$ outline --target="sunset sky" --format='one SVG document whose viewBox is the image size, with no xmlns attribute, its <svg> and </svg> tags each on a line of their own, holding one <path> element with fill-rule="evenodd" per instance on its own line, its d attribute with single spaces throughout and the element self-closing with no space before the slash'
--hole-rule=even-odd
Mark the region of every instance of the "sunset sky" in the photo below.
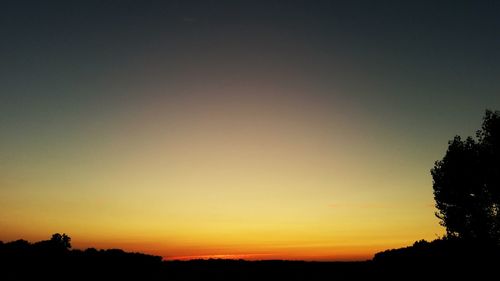
<svg viewBox="0 0 500 281">
<path fill-rule="evenodd" d="M 371 258 L 375 252 L 441 236 L 444 232 L 435 215 L 430 168 L 446 153 L 447 141 L 455 135 L 474 135 L 486 108 L 500 110 L 500 1 L 278 1 L 144 1 L 106 0 L 98 1 L 7 1 L 0 3 L 0 240 L 7 241 L 22 238 L 33 241 L 49 238 L 53 232 L 69 233 L 75 248 L 117 248 L 160 255 L 167 259 L 220 257 L 258 259 L 354 260 Z"/>
</svg>

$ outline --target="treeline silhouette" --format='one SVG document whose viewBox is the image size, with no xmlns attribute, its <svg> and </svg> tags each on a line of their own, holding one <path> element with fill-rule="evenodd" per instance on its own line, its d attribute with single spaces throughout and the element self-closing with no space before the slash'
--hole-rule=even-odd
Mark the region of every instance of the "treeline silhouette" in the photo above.
<svg viewBox="0 0 500 281">
<path fill-rule="evenodd" d="M 18 240 L 6 243 L 0 242 L 0 280 L 147 280 L 283 280 L 320 280 L 323 276 L 333 275 L 344 278 L 348 278 L 360 273 L 368 272 L 370 264 L 364 262 L 352 262 L 334 263 L 291 261 L 253 261 L 217 259 L 182 261 L 163 261 L 162 257 L 138 253 L 129 253 L 119 249 L 99 250 L 91 248 L 85 250 L 71 249 L 70 238 L 66 235 L 54 234 L 51 239 L 34 243 L 23 240 Z"/>
<path fill-rule="evenodd" d="M 139 280 L 143 279 L 152 280 L 152 276 L 159 276 L 159 271 L 163 265 L 161 257 L 137 253 L 127 253 L 120 249 L 98 250 L 91 248 L 85 250 L 71 249 L 70 238 L 66 235 L 54 234 L 51 239 L 32 243 L 25 240 L 18 240 L 6 243 L 0 242 L 0 280 L 33 280 L 37 279 L 48 280 L 105 280 L 133 280 Z"/>
<path fill-rule="evenodd" d="M 459 278 L 468 277 L 476 279 L 497 273 L 497 267 L 500 261 L 500 249 L 489 244 L 466 242 L 453 238 L 440 239 L 430 242 L 422 240 L 409 247 L 384 251 L 376 254 L 372 260 L 356 262 L 314 262 L 273 260 L 275 261 L 254 261 L 217 259 L 182 261 L 164 261 L 161 257 L 139 253 L 129 253 L 119 249 L 98 250 L 91 248 L 85 250 L 71 249 L 70 238 L 66 235 L 54 234 L 51 239 L 34 243 L 22 239 L 6 243 L 0 242 L 0 280 L 363 280 L 374 278 L 386 280 L 409 280 L 425 278 Z"/>
<path fill-rule="evenodd" d="M 446 237 L 429 242 L 422 240 L 415 242 L 412 246 L 396 249 L 387 250 L 382 252 L 376 253 L 372 261 L 376 264 L 378 272 L 383 272 L 385 276 L 396 277 L 399 273 L 402 276 L 414 277 L 416 276 L 433 278 L 456 279 L 463 280 L 467 277 L 473 280 L 486 280 L 486 277 L 499 273 L 497 268 L 500 263 L 500 247 L 491 244 L 478 241 L 470 241 Z"/>
</svg>

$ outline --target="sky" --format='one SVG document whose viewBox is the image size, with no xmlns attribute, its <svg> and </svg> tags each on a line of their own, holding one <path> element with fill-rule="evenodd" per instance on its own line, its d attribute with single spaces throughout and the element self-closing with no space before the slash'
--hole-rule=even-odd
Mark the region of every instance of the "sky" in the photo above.
<svg viewBox="0 0 500 281">
<path fill-rule="evenodd" d="M 91 0 L 87 1 L 1 1 L 0 13 L 0 240 L 7 241 L 22 238 L 32 241 L 48 239 L 53 232 L 69 233 L 75 248 L 119 248 L 159 255 L 168 260 L 215 257 L 257 259 L 355 260 L 370 259 L 376 251 L 409 245 L 420 239 L 431 240 L 445 234 L 435 215 L 430 168 L 444 155 L 448 141 L 455 135 L 475 135 L 486 109 L 500 109 L 500 2 L 494 1 L 166 1 Z"/>
</svg>

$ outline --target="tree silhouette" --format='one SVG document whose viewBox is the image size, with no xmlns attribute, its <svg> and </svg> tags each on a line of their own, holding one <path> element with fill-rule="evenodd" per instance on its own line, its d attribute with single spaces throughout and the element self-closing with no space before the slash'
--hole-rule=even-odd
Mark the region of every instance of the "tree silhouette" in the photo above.
<svg viewBox="0 0 500 281">
<path fill-rule="evenodd" d="M 55 246 L 66 249 L 70 249 L 71 247 L 71 243 L 70 245 L 71 238 L 68 236 L 69 235 L 56 233 L 52 235 L 50 242 L 54 244 Z"/>
<path fill-rule="evenodd" d="M 469 137 L 464 140 L 459 136 L 450 141 L 447 152 L 442 160 L 436 162 L 432 171 L 434 195 L 437 209 L 436 216 L 441 220 L 441 224 L 447 228 L 447 237 L 499 244 L 500 242 L 500 111 L 491 111 L 487 110 L 483 120 L 482 128 L 476 133 L 476 139 Z"/>
</svg>

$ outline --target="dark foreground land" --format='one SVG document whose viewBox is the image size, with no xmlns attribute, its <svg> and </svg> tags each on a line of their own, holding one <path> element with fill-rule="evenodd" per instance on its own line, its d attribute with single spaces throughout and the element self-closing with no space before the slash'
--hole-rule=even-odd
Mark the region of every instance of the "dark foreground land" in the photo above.
<svg viewBox="0 0 500 281">
<path fill-rule="evenodd" d="M 162 261 L 161 257 L 135 253 L 128 253 L 118 249 L 106 250 L 89 249 L 85 250 L 69 250 L 70 244 L 51 240 L 32 243 L 22 240 L 18 240 L 7 243 L 0 243 L 0 280 L 179 280 L 431 280 L 444 278 L 448 280 L 453 278 L 479 280 L 484 280 L 498 277 L 498 269 L 500 265 L 500 253 L 499 248 L 480 244 L 446 240 L 437 240 L 430 242 L 420 241 L 410 247 L 377 253 L 372 260 L 359 262 L 322 262 L 276 261 L 211 260 L 173 261 Z"/>
</svg>

